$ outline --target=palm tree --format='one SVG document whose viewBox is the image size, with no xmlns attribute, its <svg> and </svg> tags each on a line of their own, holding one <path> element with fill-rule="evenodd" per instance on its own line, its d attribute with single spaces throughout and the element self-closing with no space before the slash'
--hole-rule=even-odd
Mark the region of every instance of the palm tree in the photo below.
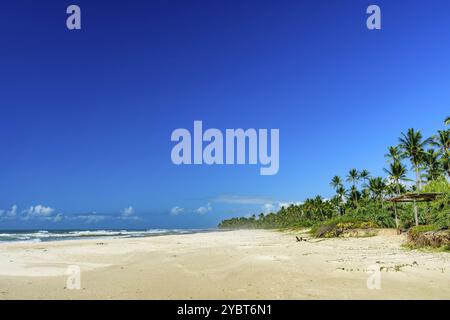
<svg viewBox="0 0 450 320">
<path fill-rule="evenodd" d="M 370 176 L 370 172 L 367 170 L 366 169 L 362 170 L 359 174 L 359 177 L 362 181 L 367 182 L 369 180 Z"/>
<path fill-rule="evenodd" d="M 350 198 L 355 206 L 357 206 L 358 202 L 358 200 L 360 197 L 359 191 L 357 189 L 356 184 L 358 184 L 360 180 L 360 175 L 359 171 L 355 169 L 350 169 L 345 180 L 351 184 L 350 192 Z"/>
<path fill-rule="evenodd" d="M 401 195 L 401 182 L 403 181 L 407 181 L 411 180 L 407 178 L 407 171 L 406 166 L 405 166 L 399 161 L 393 161 L 395 162 L 391 163 L 388 169 L 384 168 L 384 170 L 388 175 L 389 179 L 390 179 L 394 186 L 394 189 L 397 195 Z"/>
<path fill-rule="evenodd" d="M 450 177 L 450 150 L 443 155 L 442 156 L 440 160 L 441 161 L 442 169 L 444 170 L 448 177 Z"/>
<path fill-rule="evenodd" d="M 344 201 L 347 193 L 346 188 L 345 190 L 344 186 L 341 186 L 336 189 L 337 196 L 338 195 L 342 201 Z"/>
<path fill-rule="evenodd" d="M 430 139 L 423 140 L 423 137 L 420 131 L 416 131 L 412 128 L 409 128 L 407 134 L 401 133 L 402 137 L 399 138 L 400 143 L 400 147 L 405 155 L 405 156 L 409 157 L 411 163 L 415 171 L 416 177 L 416 189 L 419 193 L 421 189 L 420 172 L 420 167 L 423 161 L 425 150 L 424 152 L 424 147 L 430 143 Z M 415 221 L 416 225 L 419 225 L 418 216 L 418 210 L 415 200 L 414 202 L 414 207 Z"/>
<path fill-rule="evenodd" d="M 382 206 L 382 199 L 386 188 L 386 184 L 383 178 L 381 177 L 374 177 L 376 178 L 371 178 L 369 179 L 368 188 L 371 193 L 376 200 L 380 201 L 380 202 Z"/>
<path fill-rule="evenodd" d="M 349 195 L 350 199 L 354 206 L 355 208 L 358 204 L 358 200 L 360 199 L 361 195 L 361 194 L 355 185 L 352 185 L 349 191 Z"/>
<path fill-rule="evenodd" d="M 335 190 L 337 195 L 336 196 L 335 204 L 336 202 L 340 215 L 343 215 L 343 204 L 345 197 L 346 190 L 344 189 L 342 178 L 339 176 L 334 176 L 331 181 L 330 184 Z"/>
<path fill-rule="evenodd" d="M 402 158 L 402 153 L 398 146 L 390 146 L 388 149 L 388 153 L 385 154 L 385 158 L 390 162 L 396 161 L 400 161 Z"/>
<path fill-rule="evenodd" d="M 426 172 L 425 175 L 427 181 L 431 181 L 436 180 L 440 177 L 442 176 L 443 171 L 441 165 L 441 163 L 439 158 L 439 154 L 436 150 L 432 149 L 428 149 L 426 153 L 424 155 L 424 163 Z"/>
<path fill-rule="evenodd" d="M 334 176 L 331 181 L 330 184 L 334 189 L 338 189 L 338 187 L 343 186 L 343 182 L 341 177 L 339 176 Z"/>
<path fill-rule="evenodd" d="M 355 169 L 350 169 L 352 170 L 349 170 L 346 180 L 346 181 L 350 183 L 354 186 L 360 181 L 360 176 L 359 171 Z"/>
<path fill-rule="evenodd" d="M 443 155 L 449 151 L 450 147 L 450 130 L 438 130 L 438 134 L 432 137 L 433 140 L 432 143 L 435 146 L 441 151 L 442 155 Z"/>
<path fill-rule="evenodd" d="M 402 150 L 404 155 L 408 157 L 415 171 L 416 177 L 416 187 L 419 192 L 421 188 L 420 173 L 420 167 L 423 162 L 425 152 L 424 147 L 430 143 L 432 139 L 427 139 L 423 140 L 423 137 L 420 131 L 416 131 L 412 128 L 409 128 L 407 134 L 401 133 L 402 137 L 399 138 L 400 145 L 399 145 Z"/>
<path fill-rule="evenodd" d="M 402 193 L 402 186 L 401 181 L 408 181 L 407 176 L 407 171 L 406 167 L 401 162 L 397 160 L 390 164 L 389 169 L 384 168 L 384 171 L 388 174 L 388 178 L 391 180 L 394 194 L 399 195 Z M 397 210 L 397 206 L 394 202 L 394 214 L 396 226 L 396 229 L 399 230 L 399 220 Z"/>
<path fill-rule="evenodd" d="M 450 125 L 450 116 L 448 116 L 445 120 L 445 122 L 444 120 L 445 125 Z"/>
</svg>

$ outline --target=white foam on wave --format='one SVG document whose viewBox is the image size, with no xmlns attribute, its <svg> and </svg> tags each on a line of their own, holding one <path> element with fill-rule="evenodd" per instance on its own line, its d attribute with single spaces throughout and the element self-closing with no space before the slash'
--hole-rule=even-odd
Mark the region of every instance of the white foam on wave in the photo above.
<svg viewBox="0 0 450 320">
<path fill-rule="evenodd" d="M 194 231 L 195 230 L 173 229 L 159 229 L 137 230 L 106 230 L 100 229 L 98 230 L 79 230 L 57 231 L 42 230 L 36 231 L 19 231 L 8 233 L 6 232 L 0 233 L 0 242 L 36 242 L 56 240 L 90 238 L 105 237 L 116 237 L 120 238 L 135 237 L 142 237 L 155 235 L 174 234 L 186 234 Z"/>
</svg>

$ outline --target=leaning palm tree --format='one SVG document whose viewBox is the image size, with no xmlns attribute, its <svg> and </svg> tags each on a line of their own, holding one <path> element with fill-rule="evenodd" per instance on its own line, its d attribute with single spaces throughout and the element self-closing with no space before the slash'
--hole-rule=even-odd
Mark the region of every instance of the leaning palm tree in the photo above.
<svg viewBox="0 0 450 320">
<path fill-rule="evenodd" d="M 423 162 L 425 152 L 424 147 L 430 143 L 431 139 L 424 139 L 420 131 L 416 131 L 412 128 L 409 128 L 407 134 L 401 133 L 402 136 L 399 139 L 400 144 L 399 145 L 402 150 L 404 155 L 408 157 L 414 169 L 416 176 L 416 189 L 419 193 L 421 189 L 421 184 L 420 167 Z M 414 202 L 414 209 L 415 221 L 416 225 L 419 225 L 418 214 L 418 210 L 415 200 Z"/>
</svg>

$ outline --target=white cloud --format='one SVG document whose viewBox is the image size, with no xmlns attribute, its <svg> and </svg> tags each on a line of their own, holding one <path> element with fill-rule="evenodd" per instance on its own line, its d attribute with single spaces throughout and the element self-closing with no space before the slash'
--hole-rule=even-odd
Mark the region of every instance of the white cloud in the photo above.
<svg viewBox="0 0 450 320">
<path fill-rule="evenodd" d="M 42 205 L 37 205 L 35 206 L 30 206 L 30 208 L 26 210 L 25 210 L 21 213 L 25 213 L 27 218 L 34 217 L 34 216 L 39 217 L 50 217 L 55 210 L 53 208 L 44 206 Z"/>
<path fill-rule="evenodd" d="M 262 206 L 262 211 L 263 209 L 264 213 L 268 213 L 272 212 L 277 211 L 277 210 L 274 204 L 270 203 L 267 203 Z"/>
<path fill-rule="evenodd" d="M 202 206 L 196 209 L 195 212 L 201 215 L 206 214 L 208 212 L 212 211 L 213 208 L 212 207 L 210 203 L 209 202 L 206 206 Z"/>
<path fill-rule="evenodd" d="M 295 202 L 279 202 L 278 205 L 280 210 L 282 207 L 287 208 L 292 205 L 297 205 L 295 206 L 302 205 L 303 203 L 302 201 L 299 201 Z"/>
<path fill-rule="evenodd" d="M 132 206 L 128 206 L 130 207 L 124 208 L 121 212 L 121 216 L 124 217 L 129 217 L 133 215 L 134 214 L 134 210 Z"/>
<path fill-rule="evenodd" d="M 17 214 L 17 207 L 18 209 L 17 205 L 13 205 L 11 208 L 11 209 L 6 212 L 6 216 L 14 218 L 12 217 L 15 217 Z"/>
<path fill-rule="evenodd" d="M 96 223 L 105 220 L 107 217 L 103 215 L 98 215 L 95 213 L 94 213 L 90 215 L 79 215 L 72 218 L 72 219 L 77 220 L 82 220 L 86 223 Z"/>
<path fill-rule="evenodd" d="M 261 204 L 261 205 L 266 203 L 273 202 L 273 200 L 264 197 L 254 196 L 250 196 L 232 195 L 226 194 L 224 195 L 220 195 L 214 199 L 212 200 L 215 202 L 233 204 Z"/>
<path fill-rule="evenodd" d="M 53 217 L 52 221 L 56 223 L 62 221 L 63 217 L 63 214 L 60 213 L 58 214 L 54 217 Z"/>
<path fill-rule="evenodd" d="M 17 209 L 18 209 L 17 205 L 14 205 L 8 210 L 1 209 L 0 212 L 0 218 L 3 219 L 13 219 L 16 217 L 17 213 Z"/>
<path fill-rule="evenodd" d="M 180 214 L 184 211 L 184 208 L 177 206 L 173 207 L 170 211 L 170 214 L 174 216 L 176 216 Z"/>
</svg>

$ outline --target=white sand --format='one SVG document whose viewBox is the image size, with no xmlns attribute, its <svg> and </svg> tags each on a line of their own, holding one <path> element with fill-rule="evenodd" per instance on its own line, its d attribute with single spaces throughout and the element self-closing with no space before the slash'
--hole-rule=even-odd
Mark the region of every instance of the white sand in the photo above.
<svg viewBox="0 0 450 320">
<path fill-rule="evenodd" d="M 230 231 L 142 238 L 85 240 L 50 242 L 30 244 L 0 244 L 0 299 L 187 299 L 450 299 L 450 254 L 406 250 L 401 247 L 404 237 L 387 233 L 374 237 L 318 240 L 314 239 L 304 242 L 296 242 L 294 234 L 266 231 Z M 78 265 L 81 270 L 81 290 L 66 289 L 66 270 L 69 265 Z M 367 289 L 368 270 L 372 266 L 381 266 L 381 289 Z"/>
</svg>

